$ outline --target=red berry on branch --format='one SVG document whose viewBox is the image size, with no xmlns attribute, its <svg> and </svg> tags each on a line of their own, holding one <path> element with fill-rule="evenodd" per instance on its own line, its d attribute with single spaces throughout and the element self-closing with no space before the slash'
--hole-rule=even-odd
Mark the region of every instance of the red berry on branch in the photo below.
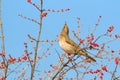
<svg viewBox="0 0 120 80">
<path fill-rule="evenodd" d="M 104 67 L 103 65 L 102 70 L 107 72 L 107 69 L 105 65 Z"/>
<path fill-rule="evenodd" d="M 18 62 L 21 62 L 21 58 L 19 56 L 18 58 Z"/>
<path fill-rule="evenodd" d="M 78 18 L 77 16 L 77 20 L 80 20 L 79 16 Z"/>
<path fill-rule="evenodd" d="M 79 40 L 80 44 L 83 44 L 84 42 L 84 40 L 80 38 Z"/>
<path fill-rule="evenodd" d="M 115 59 L 115 64 L 118 65 L 119 63 L 119 58 L 117 56 Z"/>
<path fill-rule="evenodd" d="M 23 60 L 27 60 L 27 56 L 23 56 L 22 58 Z"/>
<path fill-rule="evenodd" d="M 42 18 L 47 16 L 47 12 L 45 12 L 41 14 L 41 16 Z"/>
<path fill-rule="evenodd" d="M 113 24 L 112 27 L 111 25 L 107 31 L 109 32 L 112 32 L 114 28 Z"/>
<path fill-rule="evenodd" d="M 104 76 L 100 75 L 100 79 L 104 78 L 102 77 Z"/>
<path fill-rule="evenodd" d="M 62 80 L 62 78 L 60 77 L 58 78 L 56 79 L 58 80 Z"/>
<path fill-rule="evenodd" d="M 27 45 L 27 42 L 24 42 L 24 45 Z"/>
<path fill-rule="evenodd" d="M 93 43 L 94 48 L 95 47 L 99 47 L 99 46 L 97 43 Z"/>
<path fill-rule="evenodd" d="M 27 2 L 31 2 L 31 0 L 27 0 Z"/>
<path fill-rule="evenodd" d="M 113 50 L 110 52 L 114 53 L 116 51 Z"/>
</svg>

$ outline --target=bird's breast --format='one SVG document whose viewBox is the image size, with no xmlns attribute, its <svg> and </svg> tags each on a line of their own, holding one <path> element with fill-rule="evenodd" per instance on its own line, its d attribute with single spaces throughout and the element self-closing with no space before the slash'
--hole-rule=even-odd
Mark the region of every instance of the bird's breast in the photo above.
<svg viewBox="0 0 120 80">
<path fill-rule="evenodd" d="M 66 42 L 65 38 L 61 38 L 59 41 L 59 44 L 62 49 L 67 53 L 71 53 L 71 54 L 75 53 L 75 50 L 73 46 Z"/>
</svg>

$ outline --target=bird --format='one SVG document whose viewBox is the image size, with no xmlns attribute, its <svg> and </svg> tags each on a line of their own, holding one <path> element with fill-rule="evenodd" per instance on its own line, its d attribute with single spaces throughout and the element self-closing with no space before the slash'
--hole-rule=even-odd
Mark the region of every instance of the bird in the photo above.
<svg viewBox="0 0 120 80">
<path fill-rule="evenodd" d="M 90 56 L 84 51 L 86 50 L 82 50 L 77 43 L 75 43 L 71 38 L 70 40 L 69 33 L 69 29 L 66 22 L 65 23 L 59 36 L 59 44 L 62 49 L 67 53 L 72 54 L 78 54 L 86 57 L 87 58 L 91 59 L 92 61 L 96 62 L 96 60 Z"/>
</svg>

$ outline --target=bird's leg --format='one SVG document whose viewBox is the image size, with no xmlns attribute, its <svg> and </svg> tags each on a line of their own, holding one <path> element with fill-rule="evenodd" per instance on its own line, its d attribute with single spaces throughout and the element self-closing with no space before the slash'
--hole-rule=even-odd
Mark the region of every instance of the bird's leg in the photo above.
<svg viewBox="0 0 120 80">
<path fill-rule="evenodd" d="M 90 45 L 89 48 L 90 50 L 93 49 L 93 46 Z"/>
<path fill-rule="evenodd" d="M 74 56 L 75 56 L 79 54 L 75 53 Z"/>
</svg>

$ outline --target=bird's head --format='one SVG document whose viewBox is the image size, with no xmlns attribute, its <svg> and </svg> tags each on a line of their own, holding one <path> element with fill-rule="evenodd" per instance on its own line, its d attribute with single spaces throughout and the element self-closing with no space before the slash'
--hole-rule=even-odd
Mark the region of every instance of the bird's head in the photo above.
<svg viewBox="0 0 120 80">
<path fill-rule="evenodd" d="M 61 33 L 67 34 L 68 35 L 69 34 L 69 30 L 67 24 L 65 23 Z"/>
</svg>

